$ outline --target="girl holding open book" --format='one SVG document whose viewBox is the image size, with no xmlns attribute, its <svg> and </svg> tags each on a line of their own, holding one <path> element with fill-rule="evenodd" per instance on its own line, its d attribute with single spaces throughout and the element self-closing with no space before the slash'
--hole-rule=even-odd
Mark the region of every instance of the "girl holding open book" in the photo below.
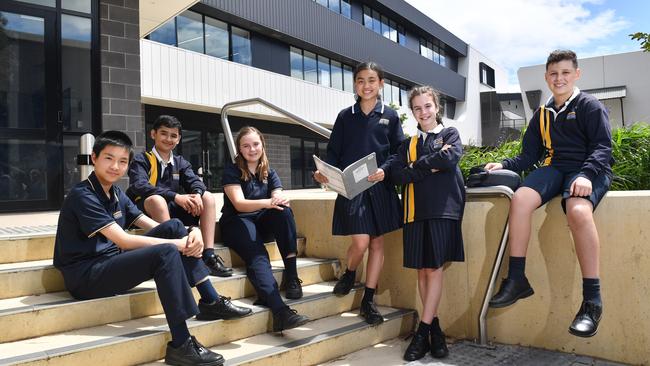
<svg viewBox="0 0 650 366">
<path fill-rule="evenodd" d="M 404 223 L 403 235 L 404 251 L 404 266 L 418 270 L 418 288 L 423 307 L 421 321 L 415 334 L 404 355 L 406 362 L 423 358 L 429 350 L 434 358 L 446 357 L 448 353 L 444 335 L 439 325 L 437 314 L 442 293 L 443 275 L 443 267 L 445 263 L 455 261 L 464 261 L 464 254 L 461 224 L 465 200 L 464 182 L 458 164 L 463 150 L 458 131 L 452 127 L 443 127 L 438 93 L 429 86 L 414 87 L 409 93 L 409 105 L 418 123 L 418 133 L 409 140 L 404 141 L 391 165 L 391 178 L 394 183 L 402 185 L 402 192 Z"/>
<path fill-rule="evenodd" d="M 350 200 L 339 194 L 335 202 L 332 231 L 333 235 L 349 235 L 352 240 L 347 252 L 347 269 L 335 286 L 333 293 L 342 296 L 348 294 L 355 283 L 356 270 L 360 264 L 367 249 L 369 249 L 365 290 L 359 314 L 370 324 L 378 324 L 384 321 L 373 300 L 384 258 L 384 245 L 383 234 L 398 229 L 401 225 L 399 202 L 394 186 L 387 180 L 388 169 L 398 147 L 404 138 L 399 117 L 395 111 L 383 104 L 379 96 L 384 84 L 384 74 L 382 68 L 374 62 L 364 62 L 357 66 L 353 74 L 356 103 L 340 112 L 335 122 L 328 146 L 326 162 L 342 170 L 358 160 L 375 152 L 378 169 L 374 172 L 369 172 L 368 180 L 377 183 Z M 327 183 L 328 179 L 317 170 L 314 175 L 315 180 L 321 183 Z"/>
</svg>

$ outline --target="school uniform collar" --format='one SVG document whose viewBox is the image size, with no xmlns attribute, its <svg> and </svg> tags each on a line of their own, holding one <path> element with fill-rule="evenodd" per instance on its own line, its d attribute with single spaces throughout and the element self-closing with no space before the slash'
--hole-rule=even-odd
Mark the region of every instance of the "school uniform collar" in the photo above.
<svg viewBox="0 0 650 366">
<path fill-rule="evenodd" d="M 422 138 L 424 142 L 429 134 L 437 134 L 441 132 L 444 128 L 445 127 L 441 124 L 438 124 L 436 127 L 426 132 L 423 131 L 418 128 L 417 130 L 418 136 L 418 138 Z"/>
<path fill-rule="evenodd" d="M 580 94 L 580 90 L 578 87 L 574 87 L 573 93 L 572 94 L 570 98 L 566 101 L 565 102 L 560 110 L 556 112 L 554 108 L 555 104 L 554 101 L 554 97 L 551 95 L 547 101 L 545 105 L 546 109 L 550 110 L 556 116 L 566 110 L 566 109 L 571 102 Z"/>
<path fill-rule="evenodd" d="M 373 110 L 371 111 L 374 112 L 379 113 L 383 115 L 384 111 L 384 105 L 381 99 L 378 99 L 376 104 Z M 352 114 L 355 114 L 357 110 L 361 111 L 360 103 L 359 101 L 353 105 L 351 110 Z"/>
<path fill-rule="evenodd" d="M 119 199 L 115 192 L 115 186 L 111 186 L 110 197 L 107 197 L 94 171 L 88 176 L 87 180 L 90 186 L 95 192 L 95 193 L 99 198 L 101 202 L 105 203 L 110 202 L 119 203 Z"/>
<path fill-rule="evenodd" d="M 160 162 L 163 167 L 165 167 L 170 164 L 173 166 L 175 165 L 173 157 L 173 152 L 170 152 L 169 156 L 169 160 L 165 162 L 154 146 L 152 149 L 152 153 L 156 156 L 157 160 Z"/>
</svg>

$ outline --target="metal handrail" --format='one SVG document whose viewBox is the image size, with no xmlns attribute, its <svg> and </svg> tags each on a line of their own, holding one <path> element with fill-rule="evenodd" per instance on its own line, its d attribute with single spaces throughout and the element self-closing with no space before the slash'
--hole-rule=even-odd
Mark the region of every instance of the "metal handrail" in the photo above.
<svg viewBox="0 0 650 366">
<path fill-rule="evenodd" d="M 233 163 L 237 152 L 228 120 L 228 110 L 233 108 L 257 104 L 263 105 L 270 109 L 311 130 L 329 139 L 331 132 L 329 129 L 325 128 L 318 124 L 307 120 L 273 104 L 261 98 L 253 98 L 226 103 L 221 110 L 221 123 L 231 158 Z"/>
<path fill-rule="evenodd" d="M 478 320 L 479 326 L 479 341 L 480 345 L 488 345 L 486 317 L 489 305 L 489 301 L 492 296 L 507 244 L 507 240 L 509 231 L 509 224 L 508 217 L 506 217 L 506 222 L 492 269 L 490 278 L 486 290 Z M 466 193 L 470 196 L 505 196 L 511 201 L 514 193 L 508 186 L 494 186 L 492 187 L 483 187 L 467 188 Z"/>
<path fill-rule="evenodd" d="M 233 163 L 236 155 L 236 149 L 230 128 L 228 117 L 228 110 L 237 107 L 259 104 L 263 105 L 287 117 L 293 121 L 329 139 L 331 131 L 313 122 L 307 120 L 273 104 L 261 98 L 253 98 L 227 103 L 222 107 L 221 114 L 221 123 Z M 507 243 L 509 228 L 507 217 L 506 222 L 492 269 L 491 275 L 486 290 L 478 320 L 479 324 L 479 341 L 481 345 L 487 345 L 487 335 L 486 318 L 490 299 L 492 295 L 500 267 L 502 263 Z M 484 197 L 487 196 L 505 196 L 511 201 L 514 193 L 508 186 L 494 186 L 492 187 L 481 187 L 467 188 L 466 192 L 468 196 Z"/>
</svg>

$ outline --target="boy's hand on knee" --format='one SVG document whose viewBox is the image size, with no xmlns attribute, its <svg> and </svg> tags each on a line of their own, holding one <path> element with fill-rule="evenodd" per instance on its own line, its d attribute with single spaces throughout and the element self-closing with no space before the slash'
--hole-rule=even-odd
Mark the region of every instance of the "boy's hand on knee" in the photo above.
<svg viewBox="0 0 650 366">
<path fill-rule="evenodd" d="M 591 195 L 592 191 L 592 184 L 590 180 L 584 177 L 578 176 L 572 183 L 570 187 L 570 196 L 579 197 L 585 197 Z"/>
<path fill-rule="evenodd" d="M 198 216 L 202 213 L 203 209 L 203 202 L 202 197 L 198 194 L 193 194 L 189 195 L 190 199 L 193 204 L 192 206 L 193 210 L 191 213 L 194 216 Z"/>
<path fill-rule="evenodd" d="M 203 243 L 201 231 L 198 229 L 193 229 L 188 235 L 185 239 L 186 243 L 183 253 L 184 255 L 194 257 L 201 257 L 202 255 L 204 245 Z"/>
<path fill-rule="evenodd" d="M 500 163 L 489 163 L 485 165 L 484 169 L 488 171 L 497 170 L 503 169 L 503 165 Z"/>
</svg>

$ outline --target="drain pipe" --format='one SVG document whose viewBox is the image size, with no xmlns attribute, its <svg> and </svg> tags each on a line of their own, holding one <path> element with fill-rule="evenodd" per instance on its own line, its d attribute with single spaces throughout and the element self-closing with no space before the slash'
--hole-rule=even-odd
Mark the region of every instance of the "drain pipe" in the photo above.
<svg viewBox="0 0 650 366">
<path fill-rule="evenodd" d="M 91 156 L 92 150 L 95 140 L 94 136 L 89 133 L 80 136 L 80 151 L 77 157 L 77 164 L 80 170 L 80 181 L 87 179 L 89 175 L 93 172 L 94 168 L 91 160 Z"/>
</svg>

